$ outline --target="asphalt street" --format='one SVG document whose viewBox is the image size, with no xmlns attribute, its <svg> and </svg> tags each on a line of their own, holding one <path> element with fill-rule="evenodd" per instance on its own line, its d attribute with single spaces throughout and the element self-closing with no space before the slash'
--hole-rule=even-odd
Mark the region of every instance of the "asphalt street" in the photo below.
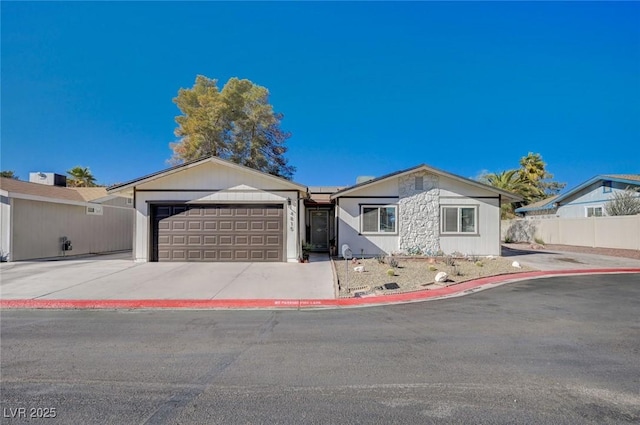
<svg viewBox="0 0 640 425">
<path fill-rule="evenodd" d="M 640 275 L 623 275 L 560 277 L 519 282 L 460 298 L 385 307 L 315 311 L 105 311 L 5 310 L 0 313 L 0 347 L 2 423 L 79 424 L 352 424 L 370 423 L 413 424 L 619 424 L 640 422 Z"/>
</svg>

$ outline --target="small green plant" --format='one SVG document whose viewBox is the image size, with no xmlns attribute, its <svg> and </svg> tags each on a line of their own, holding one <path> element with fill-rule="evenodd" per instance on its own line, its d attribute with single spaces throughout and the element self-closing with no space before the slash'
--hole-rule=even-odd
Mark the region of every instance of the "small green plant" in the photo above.
<svg viewBox="0 0 640 425">
<path fill-rule="evenodd" d="M 429 271 L 437 271 L 437 268 L 433 265 L 431 265 L 428 267 Z"/>
<path fill-rule="evenodd" d="M 537 244 L 542 245 L 546 244 L 545 243 L 543 239 L 541 238 L 536 237 L 535 239 L 534 237 L 534 240 Z"/>
<path fill-rule="evenodd" d="M 508 236 L 505 236 L 504 239 L 504 243 L 510 244 L 515 242 L 515 241 L 512 237 Z"/>
<path fill-rule="evenodd" d="M 482 261 L 476 261 L 475 264 L 477 267 L 483 267 L 483 265 L 484 265 Z"/>
<path fill-rule="evenodd" d="M 383 255 L 380 255 L 376 256 L 376 259 L 379 264 L 385 264 L 385 258 L 387 258 Z"/>
<path fill-rule="evenodd" d="M 411 256 L 415 256 L 422 255 L 422 251 L 420 248 L 416 247 L 412 247 L 412 248 L 407 249 L 407 254 Z"/>
<path fill-rule="evenodd" d="M 399 265 L 398 261 L 394 258 L 392 257 L 388 257 L 388 261 L 387 262 L 389 265 L 390 266 L 395 269 L 395 267 L 396 269 Z"/>
<path fill-rule="evenodd" d="M 386 271 L 386 272 L 389 277 L 391 277 L 395 276 L 395 270 L 392 268 L 391 268 Z"/>
<path fill-rule="evenodd" d="M 463 273 L 459 270 L 457 266 L 454 265 L 451 270 L 451 275 L 456 276 L 463 276 Z"/>
</svg>

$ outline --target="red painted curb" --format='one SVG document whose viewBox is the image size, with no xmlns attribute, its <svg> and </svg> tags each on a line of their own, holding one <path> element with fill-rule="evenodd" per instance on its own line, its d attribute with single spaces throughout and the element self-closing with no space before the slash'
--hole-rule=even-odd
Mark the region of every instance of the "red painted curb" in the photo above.
<svg viewBox="0 0 640 425">
<path fill-rule="evenodd" d="M 624 273 L 640 273 L 640 268 L 621 268 L 613 269 L 570 270 L 554 271 L 537 271 L 487 277 L 437 289 L 389 295 L 358 298 L 327 299 L 161 299 L 117 300 L 82 300 L 26 299 L 0 300 L 0 309 L 274 309 L 298 309 L 367 306 L 402 303 L 459 296 L 515 281 L 538 278 L 568 275 Z"/>
</svg>

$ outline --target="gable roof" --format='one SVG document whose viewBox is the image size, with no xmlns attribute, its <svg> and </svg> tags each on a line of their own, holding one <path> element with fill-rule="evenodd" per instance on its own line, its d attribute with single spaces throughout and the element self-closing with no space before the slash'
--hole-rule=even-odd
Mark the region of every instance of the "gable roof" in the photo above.
<svg viewBox="0 0 640 425">
<path fill-rule="evenodd" d="M 514 211 L 518 213 L 532 211 L 549 210 L 555 208 L 557 204 L 563 201 L 579 192 L 595 183 L 602 181 L 610 181 L 637 186 L 640 186 L 640 174 L 608 174 L 604 175 L 598 175 L 575 187 L 561 195 L 554 196 L 541 201 L 536 202 L 523 207 L 518 208 Z"/>
<path fill-rule="evenodd" d="M 506 202 L 515 202 L 523 200 L 520 196 L 507 191 L 490 186 L 483 183 L 466 178 L 429 166 L 425 164 L 423 164 L 407 169 L 398 171 L 342 189 L 331 195 L 331 199 L 335 199 L 362 188 L 377 184 L 391 178 L 395 178 L 421 170 L 441 176 L 450 178 L 454 180 L 496 193 L 502 196 Z"/>
<path fill-rule="evenodd" d="M 201 165 L 207 162 L 211 162 L 232 168 L 245 171 L 278 181 L 298 190 L 306 192 L 307 187 L 286 179 L 256 170 L 252 168 L 237 164 L 227 160 L 214 156 L 208 156 L 206 157 L 190 161 L 153 173 L 132 180 L 127 182 L 111 186 L 106 190 L 110 194 L 123 191 L 134 187 L 181 171 L 185 169 Z"/>
<path fill-rule="evenodd" d="M 102 187 L 82 188 L 72 188 L 48 185 L 23 181 L 2 177 L 0 180 L 0 189 L 9 192 L 10 196 L 15 197 L 15 195 L 25 195 L 34 197 L 45 198 L 52 200 L 59 200 L 85 203 L 99 199 L 107 196 L 106 188 Z"/>
<path fill-rule="evenodd" d="M 549 210 L 555 208 L 554 206 L 555 202 L 559 196 L 555 195 L 519 208 L 515 209 L 515 212 L 525 212 L 534 211 Z"/>
</svg>

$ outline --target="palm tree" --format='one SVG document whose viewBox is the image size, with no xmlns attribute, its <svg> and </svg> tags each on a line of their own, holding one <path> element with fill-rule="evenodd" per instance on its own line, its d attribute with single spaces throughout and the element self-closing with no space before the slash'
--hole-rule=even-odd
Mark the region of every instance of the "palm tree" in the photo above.
<svg viewBox="0 0 640 425">
<path fill-rule="evenodd" d="M 541 156 L 539 153 L 535 153 L 529 152 L 527 156 L 521 158 L 520 161 L 521 170 L 520 171 L 522 178 L 529 181 L 534 184 L 538 182 L 543 179 L 550 177 L 545 169 L 546 165 L 543 161 Z"/>
<path fill-rule="evenodd" d="M 77 166 L 66 172 L 70 177 L 67 184 L 72 187 L 96 187 L 95 179 L 88 167 L 83 167 Z"/>
<path fill-rule="evenodd" d="M 492 173 L 486 174 L 481 177 L 481 181 L 493 187 L 517 194 L 523 197 L 526 204 L 535 199 L 538 199 L 544 195 L 540 189 L 529 181 L 522 177 L 520 170 L 508 170 L 498 173 Z M 501 205 L 501 212 L 502 218 L 511 218 L 515 216 L 514 211 L 516 207 L 515 203 Z"/>
</svg>

